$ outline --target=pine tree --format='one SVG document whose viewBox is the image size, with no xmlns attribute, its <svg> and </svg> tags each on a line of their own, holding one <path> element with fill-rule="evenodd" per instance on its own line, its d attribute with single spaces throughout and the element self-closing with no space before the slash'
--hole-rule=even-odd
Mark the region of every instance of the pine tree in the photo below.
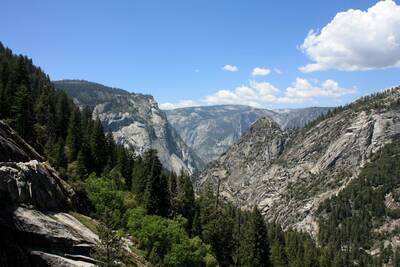
<svg viewBox="0 0 400 267">
<path fill-rule="evenodd" d="M 12 124 L 15 130 L 25 139 L 33 143 L 35 139 L 33 135 L 33 106 L 30 92 L 26 86 L 22 85 L 18 89 L 13 100 L 13 103 L 11 107 L 12 114 L 14 114 L 14 118 Z"/>
<path fill-rule="evenodd" d="M 105 168 L 107 172 L 111 171 L 113 167 L 114 167 L 117 165 L 118 157 L 118 152 L 116 144 L 113 137 L 112 132 L 108 131 L 106 135 L 106 139 L 107 149 L 108 159 L 106 168 Z"/>
<path fill-rule="evenodd" d="M 131 155 L 128 150 L 122 147 L 122 148 L 118 149 L 118 161 L 117 163 L 118 169 L 120 173 L 124 179 L 125 183 L 125 189 L 130 191 L 131 189 L 132 191 L 132 175 L 133 167 L 134 163 Z"/>
<path fill-rule="evenodd" d="M 144 192 L 146 187 L 146 179 L 145 168 L 143 160 L 140 156 L 135 161 L 134 166 L 132 172 L 132 191 L 136 196 L 137 200 L 141 202 L 143 201 Z"/>
<path fill-rule="evenodd" d="M 48 148 L 49 149 L 46 154 L 48 154 L 48 159 L 51 165 L 55 167 L 60 172 L 61 176 L 65 176 L 67 167 L 67 162 L 64 151 L 64 143 L 63 139 L 59 138 L 57 142 L 53 145 Z"/>
<path fill-rule="evenodd" d="M 246 229 L 245 236 L 242 241 L 241 248 L 242 255 L 241 260 L 243 266 L 273 266 L 270 262 L 270 250 L 268 240 L 268 234 L 265 221 L 263 217 L 256 206 L 255 206 L 252 213 L 251 212 L 250 219 L 248 225 L 248 229 Z"/>
<path fill-rule="evenodd" d="M 275 266 L 280 266 L 284 267 L 287 266 L 286 258 L 285 254 L 284 249 L 277 239 L 275 240 L 272 245 L 271 250 L 271 261 L 274 267 Z"/>
<path fill-rule="evenodd" d="M 100 175 L 105 167 L 106 164 L 108 159 L 107 156 L 107 145 L 102 125 L 99 119 L 98 118 L 95 122 L 91 131 L 90 142 L 91 151 L 93 163 L 93 171 L 98 175 Z"/>
<path fill-rule="evenodd" d="M 104 212 L 100 222 L 97 227 L 98 237 L 99 235 L 99 241 L 96 246 L 93 253 L 93 257 L 98 261 L 97 265 L 103 267 L 114 267 L 121 266 L 120 262 L 122 258 L 122 243 L 121 234 L 117 232 L 114 221 L 112 216 L 112 212 L 109 210 Z"/>
<path fill-rule="evenodd" d="M 81 121 L 80 112 L 78 108 L 74 108 L 76 109 L 72 110 L 70 118 L 67 133 L 66 142 L 65 153 L 66 151 L 66 156 L 69 162 L 72 162 L 76 160 L 78 153 L 81 147 L 81 135 L 82 137 L 81 128 Z"/>
<path fill-rule="evenodd" d="M 65 139 L 67 134 L 68 124 L 70 116 L 70 111 L 69 100 L 65 93 L 61 92 L 57 92 L 56 95 L 55 116 L 56 118 L 55 127 L 57 134 L 57 136 L 59 136 L 64 139 Z"/>
<path fill-rule="evenodd" d="M 144 194 L 144 205 L 148 212 L 152 214 L 163 216 L 168 215 L 169 202 L 168 193 L 168 185 L 167 178 L 162 172 L 162 165 L 158 158 L 156 150 L 150 150 L 145 153 L 144 158 L 144 168 L 145 172 L 146 186 Z"/>
<path fill-rule="evenodd" d="M 178 181 L 177 186 L 177 196 L 178 208 L 177 212 L 182 215 L 187 219 L 188 219 L 189 225 L 190 226 L 193 220 L 194 214 L 194 205 L 195 201 L 194 192 L 191 180 L 189 175 L 182 171 L 180 175 L 177 178 Z"/>
</svg>

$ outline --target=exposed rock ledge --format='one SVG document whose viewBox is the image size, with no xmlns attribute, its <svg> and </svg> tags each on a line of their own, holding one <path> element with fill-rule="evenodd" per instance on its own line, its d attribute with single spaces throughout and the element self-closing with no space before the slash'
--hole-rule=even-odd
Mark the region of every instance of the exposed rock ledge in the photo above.
<svg viewBox="0 0 400 267">
<path fill-rule="evenodd" d="M 76 196 L 72 188 L 58 176 L 57 172 L 47 164 L 41 156 L 9 127 L 4 123 L 0 121 L 0 250 L 0 266 L 94 266 L 95 261 L 90 256 L 90 250 L 99 238 L 85 226 L 67 212 L 76 206 Z"/>
</svg>

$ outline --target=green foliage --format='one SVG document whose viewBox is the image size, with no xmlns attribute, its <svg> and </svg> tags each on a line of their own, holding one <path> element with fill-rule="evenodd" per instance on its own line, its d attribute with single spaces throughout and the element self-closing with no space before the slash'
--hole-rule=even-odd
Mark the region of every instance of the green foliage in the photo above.
<svg viewBox="0 0 400 267">
<path fill-rule="evenodd" d="M 90 143 L 90 147 L 92 154 L 91 154 L 93 162 L 93 170 L 97 173 L 95 174 L 100 175 L 106 165 L 107 161 L 107 145 L 106 140 L 100 120 L 96 120 L 93 125 L 92 130 L 91 128 Z"/>
<path fill-rule="evenodd" d="M 269 245 L 267 227 L 263 217 L 257 207 L 254 207 L 253 211 L 250 215 L 250 218 L 244 226 L 244 233 L 241 235 L 244 237 L 239 240 L 241 249 L 240 250 L 241 254 L 239 259 L 240 261 L 240 265 L 247 266 L 272 266 L 270 262 L 270 249 Z"/>
<path fill-rule="evenodd" d="M 204 244 L 198 237 L 190 238 L 185 230 L 187 220 L 182 217 L 178 217 L 173 220 L 154 215 L 147 215 L 145 209 L 131 209 L 128 214 L 128 227 L 131 235 L 138 240 L 140 248 L 145 250 L 150 261 L 155 264 L 161 264 L 167 266 L 217 266 L 216 261 L 212 255 L 210 247 Z"/>
<path fill-rule="evenodd" d="M 166 175 L 162 173 L 163 169 L 161 163 L 158 158 L 156 150 L 149 149 L 151 150 L 146 151 L 144 155 L 144 178 L 145 190 L 143 194 L 143 200 L 144 206 L 148 212 L 148 213 L 157 215 L 164 216 L 168 215 L 169 203 L 168 187 L 168 183 Z"/>
<path fill-rule="evenodd" d="M 95 216 L 100 217 L 106 212 L 111 213 L 114 223 L 119 226 L 124 226 L 123 216 L 126 209 L 124 205 L 124 193 L 117 187 L 116 183 L 113 179 L 106 177 L 98 177 L 93 174 L 86 179 L 85 184 L 85 189 L 87 193 L 88 197 L 93 204 L 95 208 Z"/>
<path fill-rule="evenodd" d="M 180 214 L 188 220 L 188 228 L 189 230 L 192 226 L 195 210 L 195 200 L 193 187 L 189 176 L 185 172 L 181 172 L 179 176 L 174 175 L 176 174 L 171 173 L 169 177 L 169 181 L 170 213 L 172 217 Z"/>
<path fill-rule="evenodd" d="M 101 267 L 114 267 L 121 266 L 120 262 L 122 261 L 122 233 L 117 231 L 116 230 L 116 226 L 114 222 L 113 213 L 109 208 L 101 216 L 100 222 L 97 226 L 97 232 L 99 237 L 99 241 L 95 247 L 92 256 L 98 261 L 97 265 Z"/>
<path fill-rule="evenodd" d="M 198 235 L 207 243 L 211 245 L 214 253 L 216 256 L 218 261 L 221 266 L 228 266 L 233 264 L 233 257 L 236 250 L 237 240 L 234 231 L 236 212 L 240 211 L 230 205 L 225 205 L 217 206 L 217 198 L 208 190 L 200 195 L 199 199 L 197 201 L 197 208 L 195 217 L 197 217 L 195 225 L 193 227 L 193 234 Z"/>
<path fill-rule="evenodd" d="M 25 139 L 29 141 L 34 142 L 34 136 L 32 136 L 33 130 L 33 106 L 32 102 L 31 93 L 25 85 L 21 85 L 16 91 L 13 98 L 13 103 L 11 107 L 11 111 L 14 116 L 11 124 L 16 131 Z"/>
</svg>

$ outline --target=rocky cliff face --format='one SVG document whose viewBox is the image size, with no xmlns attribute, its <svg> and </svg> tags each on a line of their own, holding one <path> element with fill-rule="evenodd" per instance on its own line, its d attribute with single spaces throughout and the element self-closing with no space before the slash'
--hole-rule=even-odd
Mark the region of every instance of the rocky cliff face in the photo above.
<svg viewBox="0 0 400 267">
<path fill-rule="evenodd" d="M 316 218 L 316 211 L 320 203 L 327 198 L 337 193 L 347 185 L 350 180 L 356 179 L 360 170 L 374 153 L 400 135 L 400 87 L 384 94 L 366 99 L 362 99 L 319 120 L 307 127 L 293 131 L 284 131 L 270 119 L 265 118 L 256 122 L 240 140 L 199 175 L 196 184 L 197 190 L 210 183 L 215 190 L 220 192 L 220 196 L 233 202 L 244 208 L 249 208 L 256 205 L 262 210 L 268 220 L 274 220 L 286 227 L 290 226 L 302 231 L 307 231 L 315 236 L 318 231 L 318 224 Z"/>
<path fill-rule="evenodd" d="M 247 106 L 235 105 L 224 105 L 222 106 L 210 106 L 183 108 L 172 110 L 165 110 L 168 120 L 177 131 L 187 145 L 191 147 L 204 162 L 209 162 L 216 159 L 239 139 L 250 127 L 256 120 L 265 116 L 272 118 L 284 129 L 302 127 L 308 122 L 315 119 L 322 114 L 327 112 L 330 108 L 314 108 L 275 110 L 260 109 Z"/>
<path fill-rule="evenodd" d="M 23 140 L 8 126 L 0 121 L 0 231 L 1 237 L 0 246 L 0 266 L 94 266 L 95 261 L 89 257 L 89 251 L 98 239 L 96 235 L 67 212 L 75 206 L 76 202 L 75 194 L 71 187 L 58 176 L 55 170 L 48 165 L 39 154 Z"/>
<path fill-rule="evenodd" d="M 84 81 L 73 80 L 55 81 L 56 87 L 66 92 L 81 107 L 87 107 L 93 110 L 93 117 L 101 120 L 105 129 L 112 132 L 115 140 L 119 143 L 132 148 L 139 154 L 150 148 L 156 149 L 163 166 L 178 173 L 182 169 L 190 173 L 193 173 L 202 168 L 202 161 L 196 155 L 184 142 L 176 132 L 170 125 L 163 111 L 160 110 L 156 102 L 152 96 L 132 93 L 119 89 L 115 89 L 98 84 Z"/>
</svg>

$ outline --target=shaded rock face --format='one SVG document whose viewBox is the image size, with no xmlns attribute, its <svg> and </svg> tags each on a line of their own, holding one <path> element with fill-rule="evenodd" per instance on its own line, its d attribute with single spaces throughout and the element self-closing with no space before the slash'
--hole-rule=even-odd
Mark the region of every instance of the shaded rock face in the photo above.
<svg viewBox="0 0 400 267">
<path fill-rule="evenodd" d="M 244 208 L 250 208 L 256 204 L 268 220 L 280 223 L 286 227 L 293 227 L 301 231 L 307 231 L 315 236 L 318 232 L 318 224 L 316 218 L 316 210 L 322 201 L 343 189 L 351 179 L 356 179 L 361 169 L 374 153 L 400 135 L 400 113 L 398 104 L 400 100 L 400 88 L 387 93 L 383 98 L 373 98 L 366 103 L 347 108 L 317 123 L 313 126 L 293 131 L 281 130 L 278 125 L 268 118 L 257 121 L 243 137 L 225 153 L 212 163 L 196 179 L 196 185 L 197 191 L 208 184 L 212 185 L 216 191 L 219 184 L 220 196 L 231 201 Z M 374 102 L 379 103 L 380 108 L 374 109 Z"/>
<path fill-rule="evenodd" d="M 156 102 L 152 96 L 132 93 L 119 89 L 115 89 L 98 84 L 84 81 L 70 80 L 54 82 L 56 87 L 66 92 L 81 108 L 87 107 L 93 110 L 93 117 L 101 120 L 105 129 L 111 131 L 116 142 L 132 148 L 140 155 L 150 148 L 156 149 L 161 162 L 165 168 L 178 173 L 182 170 L 193 173 L 202 168 L 203 164 L 199 157 L 188 147 L 176 132 L 170 125 L 163 111 L 160 110 Z"/>
<path fill-rule="evenodd" d="M 14 162 L 0 163 L 0 199 L 8 199 L 13 203 L 18 205 L 21 204 L 33 206 L 41 210 L 56 210 L 61 208 L 66 209 L 72 207 L 72 199 L 74 196 L 74 192 L 64 181 L 59 178 L 54 170 L 45 163 L 41 163 L 36 160 L 32 160 L 27 162 Z"/>
<path fill-rule="evenodd" d="M 20 162 L 29 161 L 30 159 L 34 159 L 40 161 L 44 160 L 34 149 L 21 138 L 17 134 L 17 133 L 0 120 L 0 162 Z"/>
<path fill-rule="evenodd" d="M 58 177 L 57 173 L 47 163 L 38 161 L 43 159 L 17 135 L 12 129 L 0 121 L 0 151 L 2 155 L 0 165 L 0 266 L 93 266 L 94 260 L 89 257 L 90 248 L 96 243 L 97 236 L 73 217 L 66 212 L 75 206 L 76 202 L 75 193 L 69 185 Z"/>
<path fill-rule="evenodd" d="M 321 108 L 317 107 L 313 108 L 296 109 L 280 110 L 270 110 L 238 105 L 222 105 L 220 106 L 211 106 L 183 108 L 172 110 L 165 110 L 168 120 L 182 138 L 187 145 L 191 147 L 202 160 L 206 163 L 216 159 L 238 140 L 245 133 L 246 133 L 252 124 L 259 119 L 266 116 L 276 121 L 282 129 L 303 127 L 307 122 L 315 119 L 322 114 L 327 112 L 330 108 Z"/>
</svg>

